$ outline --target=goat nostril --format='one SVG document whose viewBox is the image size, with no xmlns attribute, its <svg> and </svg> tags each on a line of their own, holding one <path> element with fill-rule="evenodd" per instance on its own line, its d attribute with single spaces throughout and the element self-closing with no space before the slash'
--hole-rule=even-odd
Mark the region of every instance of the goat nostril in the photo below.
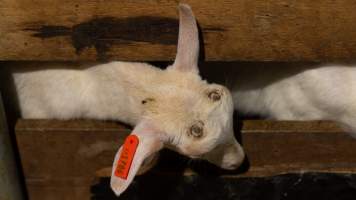
<svg viewBox="0 0 356 200">
<path fill-rule="evenodd" d="M 238 164 L 234 164 L 230 166 L 232 167 L 231 168 L 235 169 L 239 167 L 239 165 Z"/>
<path fill-rule="evenodd" d="M 237 164 L 232 164 L 225 166 L 225 169 L 232 170 L 234 170 L 238 168 L 240 166 Z"/>
</svg>

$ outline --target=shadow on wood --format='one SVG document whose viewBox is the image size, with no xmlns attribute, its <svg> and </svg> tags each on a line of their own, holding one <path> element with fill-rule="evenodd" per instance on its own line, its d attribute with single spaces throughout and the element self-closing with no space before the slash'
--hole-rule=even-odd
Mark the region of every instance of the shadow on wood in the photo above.
<svg viewBox="0 0 356 200">
<path fill-rule="evenodd" d="M 225 178 L 197 176 L 158 176 L 150 172 L 149 174 L 136 178 L 132 185 L 120 197 L 116 197 L 110 189 L 109 182 L 109 178 L 101 178 L 99 182 L 91 188 L 92 200 L 148 200 L 179 200 L 183 199 L 200 200 L 259 200 L 263 199 L 274 200 L 307 200 L 311 199 L 326 200 L 353 200 L 356 195 L 356 175 L 319 173 L 293 174 L 288 174 L 270 177 L 258 178 L 248 177 L 250 178 Z"/>
<path fill-rule="evenodd" d="M 185 157 L 170 151 L 164 151 L 158 165 L 146 175 L 137 178 L 138 182 L 133 184 L 132 188 L 153 186 L 167 196 L 182 195 L 186 193 L 177 188 L 181 183 L 187 191 L 193 190 L 195 184 L 208 184 L 207 188 L 216 188 L 217 194 L 223 192 L 233 185 L 224 186 L 220 183 L 226 180 L 230 180 L 237 184 L 244 178 L 260 178 L 292 173 L 301 174 L 308 172 L 352 174 L 356 172 L 356 141 L 346 134 L 335 123 L 319 121 L 309 122 L 247 120 L 241 122 L 241 128 L 242 142 L 248 158 L 245 163 L 238 171 L 225 171 L 203 161 L 191 161 Z M 119 145 L 130 131 L 128 127 L 112 122 L 104 122 L 88 120 L 72 120 L 68 121 L 46 120 L 19 120 L 16 126 L 16 135 L 30 199 L 49 199 L 56 200 L 89 199 L 92 195 L 100 197 L 100 190 L 107 186 L 106 190 L 110 190 L 107 184 L 104 186 L 98 185 L 94 187 L 102 177 L 110 177 L 112 161 Z M 232 195 L 228 192 L 220 195 Z M 143 196 L 148 191 L 139 193 Z M 124 198 L 131 198 L 130 194 Z M 197 193 L 195 198 L 199 199 Z M 259 187 L 254 190 L 259 191 Z M 167 193 L 172 190 L 172 194 Z"/>
</svg>

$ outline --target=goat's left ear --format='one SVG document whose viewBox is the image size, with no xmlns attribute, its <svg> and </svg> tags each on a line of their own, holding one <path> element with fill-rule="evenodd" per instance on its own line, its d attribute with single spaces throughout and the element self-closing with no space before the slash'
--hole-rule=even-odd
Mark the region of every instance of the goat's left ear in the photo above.
<svg viewBox="0 0 356 200">
<path fill-rule="evenodd" d="M 177 49 L 177 54 L 172 68 L 176 69 L 183 72 L 192 72 L 199 73 L 198 67 L 199 45 L 199 40 L 197 23 L 193 13 L 189 5 L 185 4 L 179 4 L 179 13 L 180 17 L 179 22 L 179 33 Z"/>
<path fill-rule="evenodd" d="M 132 181 L 137 173 L 144 160 L 149 157 L 163 148 L 164 142 L 164 137 L 153 125 L 146 121 L 142 121 L 135 127 L 131 135 L 128 136 L 123 144 L 118 151 L 115 157 L 113 165 L 110 184 L 112 189 L 118 197 L 123 191 L 125 191 Z"/>
</svg>

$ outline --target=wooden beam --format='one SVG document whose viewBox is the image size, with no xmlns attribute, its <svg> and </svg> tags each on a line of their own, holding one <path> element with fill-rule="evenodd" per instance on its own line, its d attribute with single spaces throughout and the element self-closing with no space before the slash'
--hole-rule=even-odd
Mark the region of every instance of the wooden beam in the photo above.
<svg viewBox="0 0 356 200">
<path fill-rule="evenodd" d="M 84 121 L 27 120 L 19 120 L 16 127 L 16 136 L 29 193 L 31 199 L 89 199 L 91 194 L 91 187 L 99 182 L 101 178 L 110 176 L 112 160 L 117 149 L 125 137 L 130 131 L 128 127 L 112 122 Z M 336 124 L 328 122 L 307 122 L 243 121 L 241 130 L 243 146 L 246 152 L 248 159 L 241 169 L 232 172 L 220 170 L 206 163 L 202 165 L 186 165 L 190 162 L 181 162 L 186 157 L 170 152 L 164 152 L 158 167 L 151 170 L 155 177 L 181 177 L 182 175 L 189 176 L 209 170 L 210 175 L 216 173 L 225 178 L 266 177 L 283 174 L 313 172 L 344 173 L 356 173 L 356 141 L 341 130 Z"/>
<path fill-rule="evenodd" d="M 26 0 L 2 0 L 0 4 L 0 60 L 92 60 L 101 59 L 161 61 L 173 60 L 175 55 L 178 26 L 177 19 L 176 0 L 153 0 L 143 1 L 121 0 L 111 0 L 107 1 L 93 0 L 89 2 L 77 0 L 39 0 L 35 2 Z M 302 0 L 298 1 L 284 0 L 242 0 L 238 1 L 226 0 L 219 1 L 213 0 L 200 1 L 196 0 L 185 0 L 191 5 L 201 27 L 204 45 L 205 60 L 213 61 L 217 60 L 224 61 L 240 60 L 253 61 L 330 61 L 356 58 L 356 3 L 352 0 L 341 0 L 337 1 L 327 0 Z"/>
</svg>

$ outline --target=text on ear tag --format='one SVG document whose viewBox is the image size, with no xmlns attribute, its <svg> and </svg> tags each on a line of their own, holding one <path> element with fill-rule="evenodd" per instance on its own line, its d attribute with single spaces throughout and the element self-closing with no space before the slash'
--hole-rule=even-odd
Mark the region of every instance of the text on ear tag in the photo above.
<svg viewBox="0 0 356 200">
<path fill-rule="evenodd" d="M 118 160 L 117 166 L 115 170 L 115 176 L 125 179 L 127 178 L 133 159 L 138 145 L 139 143 L 139 138 L 135 135 L 130 134 L 127 138 L 126 138 L 123 146 L 121 152 L 120 156 Z"/>
</svg>

